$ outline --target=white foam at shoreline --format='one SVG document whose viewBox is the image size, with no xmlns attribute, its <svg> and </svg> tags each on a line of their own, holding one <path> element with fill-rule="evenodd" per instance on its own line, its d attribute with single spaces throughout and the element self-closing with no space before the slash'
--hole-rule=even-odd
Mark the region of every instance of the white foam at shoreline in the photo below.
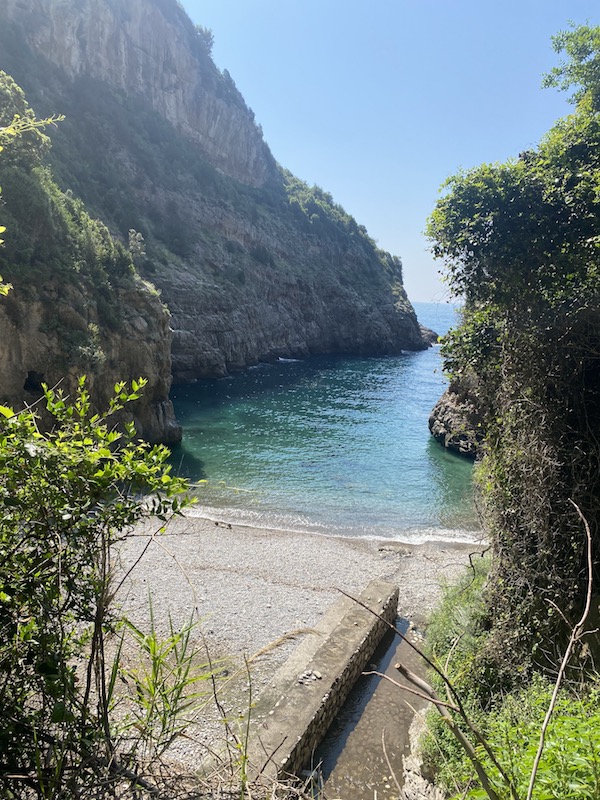
<svg viewBox="0 0 600 800">
<path fill-rule="evenodd" d="M 235 525 L 263 531 L 276 530 L 284 533 L 347 538 L 353 538 L 376 541 L 392 541 L 407 544 L 422 544 L 438 542 L 465 544 L 469 543 L 482 544 L 483 535 L 481 530 L 472 530 L 461 528 L 421 527 L 397 529 L 380 526 L 374 526 L 367 528 L 352 528 L 344 527 L 336 528 L 311 521 L 305 518 L 292 520 L 284 514 L 280 514 L 227 507 L 211 507 L 198 504 L 186 510 L 187 516 L 203 519 L 216 523 Z"/>
</svg>

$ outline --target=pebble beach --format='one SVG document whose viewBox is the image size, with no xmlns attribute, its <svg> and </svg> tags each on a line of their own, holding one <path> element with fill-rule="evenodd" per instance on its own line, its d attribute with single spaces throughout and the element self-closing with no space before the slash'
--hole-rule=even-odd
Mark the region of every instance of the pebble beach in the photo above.
<svg viewBox="0 0 600 800">
<path fill-rule="evenodd" d="M 219 707 L 211 699 L 202 710 L 186 736 L 178 740 L 169 752 L 182 768 L 196 770 L 203 759 L 220 748 L 227 735 L 222 712 L 231 720 L 243 720 L 249 709 L 250 681 L 254 699 L 270 681 L 271 677 L 321 617 L 341 596 L 340 590 L 357 596 L 372 578 L 381 578 L 399 586 L 398 614 L 418 632 L 441 597 L 443 586 L 456 580 L 481 551 L 481 544 L 440 542 L 410 545 L 391 540 L 364 539 L 260 529 L 190 515 L 175 517 L 166 524 L 151 518 L 119 545 L 118 555 L 121 585 L 116 598 L 124 613 L 137 626 L 148 631 L 150 603 L 159 635 L 168 635 L 171 624 L 176 629 L 195 621 L 193 637 L 201 658 L 207 651 L 224 677 L 219 683 Z"/>
<path fill-rule="evenodd" d="M 391 540 L 373 540 L 250 528 L 186 515 L 174 518 L 165 525 L 155 520 L 148 521 L 120 546 L 121 569 L 131 571 L 119 592 L 119 600 L 128 616 L 136 623 L 145 623 L 151 596 L 157 627 L 168 630 L 169 615 L 177 627 L 193 619 L 200 621 L 200 630 L 215 652 L 238 656 L 251 655 L 296 630 L 309 627 L 340 597 L 340 590 L 356 594 L 374 577 L 382 578 L 399 586 L 399 615 L 421 625 L 439 600 L 442 587 L 456 578 L 469 563 L 469 553 L 479 553 L 481 546 L 476 543 L 433 542 L 409 545 Z"/>
</svg>

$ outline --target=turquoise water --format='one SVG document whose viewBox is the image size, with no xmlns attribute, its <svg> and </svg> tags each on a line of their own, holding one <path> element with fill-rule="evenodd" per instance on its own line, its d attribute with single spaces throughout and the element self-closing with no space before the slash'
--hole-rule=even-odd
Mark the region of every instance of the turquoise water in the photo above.
<svg viewBox="0 0 600 800">
<path fill-rule="evenodd" d="M 303 361 L 283 360 L 271 365 L 260 365 L 228 378 L 202 381 L 190 386 L 177 387 L 171 392 L 177 417 L 184 428 L 184 443 L 174 450 L 172 460 L 179 473 L 208 481 L 199 488 L 200 503 L 194 513 L 215 519 L 261 527 L 416 541 L 436 539 L 471 539 L 478 526 L 471 498 L 471 463 L 444 451 L 429 435 L 427 423 L 430 410 L 445 388 L 438 345 L 426 351 L 381 358 L 317 357 Z M 442 334 L 453 323 L 454 311 L 449 305 L 415 304 L 420 321 Z"/>
</svg>

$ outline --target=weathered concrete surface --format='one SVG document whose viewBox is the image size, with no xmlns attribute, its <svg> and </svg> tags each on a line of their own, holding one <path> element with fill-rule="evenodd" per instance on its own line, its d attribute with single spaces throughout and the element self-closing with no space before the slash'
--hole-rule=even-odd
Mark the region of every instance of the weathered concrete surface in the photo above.
<svg viewBox="0 0 600 800">
<path fill-rule="evenodd" d="M 387 628 L 385 623 L 353 600 L 343 596 L 315 627 L 313 635 L 307 637 L 275 675 L 273 681 L 260 697 L 255 710 L 248 754 L 251 773 L 272 778 L 296 774 L 310 762 L 312 754 L 346 699 L 353 685 L 366 666 Z M 370 609 L 393 623 L 397 617 L 398 587 L 376 578 L 357 598 Z"/>
</svg>

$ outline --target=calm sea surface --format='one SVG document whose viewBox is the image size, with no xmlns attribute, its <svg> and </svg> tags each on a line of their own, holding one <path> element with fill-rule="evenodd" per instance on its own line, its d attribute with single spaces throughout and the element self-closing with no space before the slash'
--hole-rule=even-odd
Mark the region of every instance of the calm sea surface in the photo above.
<svg viewBox="0 0 600 800">
<path fill-rule="evenodd" d="M 199 487 L 200 502 L 193 513 L 211 518 L 261 527 L 395 539 L 412 542 L 436 539 L 471 539 L 478 528 L 471 497 L 471 463 L 444 451 L 430 436 L 427 425 L 429 412 L 445 388 L 438 345 L 426 351 L 381 358 L 316 357 L 305 361 L 282 360 L 272 365 L 260 365 L 230 378 L 201 381 L 191 386 L 177 387 L 171 392 L 177 417 L 184 428 L 184 442 L 173 451 L 172 462 L 179 473 L 206 482 Z M 454 323 L 454 309 L 446 304 L 414 304 L 421 322 L 442 334 Z"/>
</svg>

